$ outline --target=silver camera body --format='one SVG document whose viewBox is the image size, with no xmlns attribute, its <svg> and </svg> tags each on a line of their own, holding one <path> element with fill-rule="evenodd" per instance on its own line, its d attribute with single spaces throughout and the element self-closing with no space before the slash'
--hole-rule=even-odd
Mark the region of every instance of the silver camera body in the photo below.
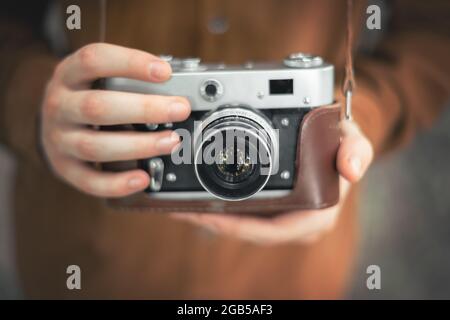
<svg viewBox="0 0 450 320">
<path fill-rule="evenodd" d="M 162 56 L 171 64 L 173 71 L 172 78 L 164 83 L 151 83 L 121 78 L 107 79 L 107 89 L 159 95 L 174 95 L 187 97 L 191 103 L 192 111 L 206 111 L 213 110 L 222 105 L 234 105 L 241 104 L 251 106 L 257 109 L 286 108 L 297 108 L 301 107 L 310 108 L 332 104 L 334 97 L 334 66 L 326 63 L 320 57 L 304 54 L 293 54 L 280 63 L 247 63 L 241 66 L 228 66 L 224 64 L 202 64 L 199 58 L 175 59 L 169 56 Z M 287 81 L 285 86 L 276 87 L 278 80 L 292 80 L 291 87 Z M 208 94 L 207 89 L 214 85 L 216 89 L 216 94 Z"/>
<path fill-rule="evenodd" d="M 165 156 L 139 160 L 139 166 L 148 171 L 151 177 L 151 184 L 147 191 L 150 196 L 171 199 L 195 198 L 206 199 L 214 197 L 224 200 L 243 200 L 252 197 L 275 197 L 287 195 L 293 189 L 296 166 L 298 130 L 302 119 L 312 109 L 332 104 L 334 100 L 334 66 L 324 62 L 320 57 L 307 54 L 298 53 L 289 55 L 284 61 L 276 63 L 249 63 L 239 66 L 230 66 L 223 64 L 202 64 L 199 58 L 176 59 L 170 56 L 161 56 L 172 65 L 173 73 L 171 79 L 163 83 L 152 83 L 122 78 L 114 78 L 104 79 L 104 89 L 145 94 L 175 96 L 184 96 L 190 101 L 192 113 L 189 119 L 180 123 L 134 125 L 135 130 L 152 131 L 167 129 L 185 129 L 193 133 L 192 156 L 193 163 L 175 165 L 170 156 Z M 197 156 L 209 143 L 203 135 L 196 133 L 204 133 L 207 129 L 214 133 L 209 138 L 231 132 L 247 134 L 254 130 L 260 132 L 256 138 L 258 146 L 269 156 L 268 173 L 262 175 L 256 172 L 262 168 L 259 157 L 255 163 L 248 161 L 248 150 L 256 146 L 242 138 L 245 148 L 231 147 L 224 148 L 223 152 L 219 152 L 221 164 L 205 164 L 199 162 Z M 228 163 L 228 158 L 232 158 L 237 161 Z"/>
</svg>

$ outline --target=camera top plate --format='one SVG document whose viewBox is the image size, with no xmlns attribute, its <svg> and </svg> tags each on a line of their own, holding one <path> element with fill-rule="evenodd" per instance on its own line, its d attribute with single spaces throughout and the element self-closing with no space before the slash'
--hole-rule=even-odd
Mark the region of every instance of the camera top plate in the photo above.
<svg viewBox="0 0 450 320">
<path fill-rule="evenodd" d="M 185 96 L 189 99 L 193 111 L 204 111 L 211 110 L 223 105 L 230 105 L 243 104 L 259 109 L 282 108 L 312 108 L 330 104 L 334 102 L 334 69 L 333 65 L 326 63 L 320 57 L 298 53 L 289 55 L 284 61 L 276 63 L 254 63 L 250 62 L 243 65 L 226 65 L 222 63 L 210 64 L 203 64 L 199 58 L 176 59 L 170 56 L 160 56 L 171 64 L 173 71 L 171 79 L 163 83 L 152 83 L 122 78 L 110 78 L 105 80 L 105 89 L 148 94 Z"/>
</svg>

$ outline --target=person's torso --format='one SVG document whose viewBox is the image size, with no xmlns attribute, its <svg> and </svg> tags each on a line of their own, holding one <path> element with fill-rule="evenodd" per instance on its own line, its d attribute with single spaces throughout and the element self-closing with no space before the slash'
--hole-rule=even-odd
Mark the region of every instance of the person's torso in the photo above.
<svg viewBox="0 0 450 320">
<path fill-rule="evenodd" d="M 306 52 L 320 55 L 338 67 L 343 66 L 346 20 L 346 0 L 287 0 L 283 1 L 269 0 L 250 0 L 246 1 L 232 0 L 167 0 L 163 1 L 145 0 L 79 0 L 77 1 L 62 1 L 61 11 L 66 15 L 64 8 L 70 3 L 80 5 L 82 17 L 81 30 L 66 30 L 68 48 L 72 51 L 88 43 L 102 41 L 144 50 L 156 54 L 169 54 L 182 57 L 195 56 L 211 62 L 242 63 L 248 61 L 279 60 L 293 52 Z M 105 8 L 105 19 L 102 19 L 102 9 Z M 362 7 L 357 3 L 357 12 Z M 103 36 L 101 31 L 103 27 L 105 31 Z"/>
</svg>

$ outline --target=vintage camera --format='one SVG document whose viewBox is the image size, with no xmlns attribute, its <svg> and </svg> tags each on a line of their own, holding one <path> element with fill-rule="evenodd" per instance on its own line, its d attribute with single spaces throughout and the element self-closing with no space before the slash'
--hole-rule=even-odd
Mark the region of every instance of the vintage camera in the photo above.
<svg viewBox="0 0 450 320">
<path fill-rule="evenodd" d="M 104 79 L 103 89 L 147 94 L 186 96 L 191 103 L 192 113 L 186 121 L 178 123 L 148 124 L 133 124 L 131 128 L 140 131 L 177 130 L 183 139 L 181 150 L 174 152 L 178 158 L 174 161 L 174 155 L 137 160 L 136 166 L 147 171 L 152 181 L 146 192 L 151 199 L 168 200 L 221 200 L 236 201 L 248 199 L 269 199 L 285 197 L 294 189 L 299 178 L 298 169 L 301 144 L 301 126 L 305 117 L 313 111 L 333 104 L 334 84 L 334 66 L 324 62 L 321 57 L 308 54 L 296 53 L 288 56 L 284 61 L 276 63 L 247 63 L 241 66 L 230 66 L 223 64 L 204 64 L 197 58 L 176 59 L 170 56 L 161 57 L 172 65 L 173 77 L 165 83 L 152 83 L 122 78 Z M 303 170 L 323 171 L 319 160 Z M 315 144 L 315 148 L 323 148 L 318 137 L 308 145 Z M 318 188 L 319 183 L 313 183 L 312 188 Z M 206 151 L 209 161 L 204 160 Z M 315 135 L 320 137 L 320 131 Z"/>
</svg>

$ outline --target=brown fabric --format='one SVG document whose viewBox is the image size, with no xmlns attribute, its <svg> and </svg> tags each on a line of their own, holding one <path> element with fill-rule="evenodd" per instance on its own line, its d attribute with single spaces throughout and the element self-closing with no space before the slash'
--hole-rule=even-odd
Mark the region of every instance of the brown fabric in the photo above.
<svg viewBox="0 0 450 320">
<path fill-rule="evenodd" d="M 285 196 L 277 198 L 251 199 L 242 201 L 200 200 L 164 200 L 151 198 L 145 193 L 138 193 L 128 197 L 108 200 L 108 203 L 114 207 L 141 209 L 151 212 L 224 212 L 262 216 L 273 216 L 287 211 L 321 209 L 336 205 L 339 199 L 339 177 L 336 167 L 336 157 L 340 141 L 339 122 L 341 109 L 339 103 L 318 108 L 308 113 L 304 118 L 299 128 L 296 165 L 296 177 L 292 192 Z M 132 161 L 127 163 L 117 162 L 109 165 L 108 169 L 118 171 L 124 167 L 131 169 L 137 168 L 137 161 Z"/>
<path fill-rule="evenodd" d="M 37 153 L 35 117 L 38 112 L 45 81 L 50 77 L 55 58 L 24 22 L 2 17 L 0 24 L 0 83 L 0 138 L 18 155 L 18 175 L 16 180 L 14 206 L 16 222 L 17 257 L 21 277 L 27 297 L 58 298 L 100 297 L 107 298 L 332 298 L 341 297 L 350 274 L 357 241 L 355 206 L 356 188 L 352 189 L 343 209 L 336 228 L 314 245 L 287 244 L 269 248 L 249 244 L 230 238 L 210 236 L 188 224 L 171 220 L 166 215 L 131 212 L 123 214 L 105 206 L 103 201 L 78 193 L 53 177 Z M 178 56 L 200 56 L 207 61 L 243 62 L 248 59 L 261 60 L 280 60 L 288 53 L 298 51 L 311 52 L 321 55 L 336 66 L 339 84 L 344 74 L 345 47 L 345 0 L 298 1 L 254 0 L 188 0 L 182 1 L 108 0 L 106 41 L 158 53 L 171 53 Z M 378 155 L 409 140 L 417 130 L 430 125 L 449 96 L 450 87 L 449 1 L 393 1 L 392 21 L 384 38 L 370 56 L 355 56 L 355 66 L 358 88 L 353 101 L 353 115 L 374 145 Z M 84 22 L 81 31 L 67 32 L 72 50 L 98 39 L 99 2 L 91 0 L 73 0 L 64 4 L 80 4 Z M 66 290 L 66 266 L 77 263 L 82 269 L 82 291 Z M 365 2 L 357 0 L 354 4 L 353 23 L 356 40 L 365 24 Z M 207 30 L 208 21 L 217 16 L 226 17 L 230 29 L 222 34 L 212 34 Z M 17 0 L 13 3 L 22 9 L 29 5 Z"/>
</svg>

